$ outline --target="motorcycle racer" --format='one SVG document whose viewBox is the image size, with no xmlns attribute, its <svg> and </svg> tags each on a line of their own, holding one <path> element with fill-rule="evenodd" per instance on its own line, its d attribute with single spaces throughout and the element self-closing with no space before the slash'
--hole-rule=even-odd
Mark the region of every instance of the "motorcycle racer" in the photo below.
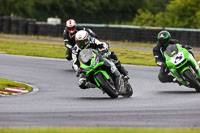
<svg viewBox="0 0 200 133">
<path fill-rule="evenodd" d="M 97 37 L 95 33 L 90 29 L 89 28 L 85 28 L 78 26 L 77 25 L 74 19 L 70 19 L 66 21 L 66 26 L 63 33 L 65 47 L 67 48 L 66 53 L 66 58 L 68 61 L 72 60 L 72 49 L 76 43 L 75 40 L 75 35 L 78 31 L 83 30 L 87 31 L 91 36 L 96 38 Z"/>
<path fill-rule="evenodd" d="M 159 78 L 160 82 L 164 83 L 169 82 L 177 82 L 175 78 L 171 75 L 169 75 L 169 71 L 170 72 L 167 67 L 165 61 L 164 55 L 163 54 L 166 49 L 169 45 L 178 44 L 176 43 L 180 44 L 178 40 L 174 39 L 171 39 L 171 36 L 169 32 L 165 30 L 158 32 L 157 40 L 157 44 L 153 49 L 153 53 L 155 57 L 155 61 L 157 65 L 161 67 L 160 70 L 159 74 L 158 75 L 158 80 Z M 188 46 L 185 45 L 184 47 L 182 44 L 182 47 L 186 48 L 188 50 L 191 50 L 192 48 Z M 190 51 L 189 51 L 192 55 L 194 54 Z"/>
<path fill-rule="evenodd" d="M 114 52 L 108 52 L 109 46 L 109 44 L 104 42 L 102 42 L 97 39 L 90 36 L 87 31 L 81 30 L 82 31 L 78 31 L 75 36 L 76 45 L 74 47 L 72 51 L 73 65 L 74 70 L 77 71 L 77 75 L 79 75 L 80 70 L 79 68 L 80 66 L 78 58 L 79 52 L 83 49 L 88 48 L 97 49 L 102 55 L 104 54 L 108 58 L 104 58 L 105 66 L 107 66 L 107 69 L 111 71 L 111 75 L 114 77 L 116 84 L 119 84 L 120 77 L 120 73 L 121 73 L 125 76 L 129 75 L 128 74 L 128 73 L 121 64 L 116 55 Z M 85 74 L 81 74 L 81 78 L 79 80 L 79 87 L 83 89 L 96 87 L 96 86 L 89 82 L 87 80 L 84 75 Z M 117 64 L 118 65 L 113 65 L 113 63 Z M 110 61 L 111 59 L 116 61 Z M 116 85 L 116 87 L 119 87 L 119 85 Z"/>
</svg>

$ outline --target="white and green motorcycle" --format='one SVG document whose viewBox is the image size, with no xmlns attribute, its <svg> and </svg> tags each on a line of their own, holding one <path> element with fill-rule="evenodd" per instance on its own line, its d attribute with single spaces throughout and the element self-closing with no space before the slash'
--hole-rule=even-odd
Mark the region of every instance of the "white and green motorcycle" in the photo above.
<svg viewBox="0 0 200 133">
<path fill-rule="evenodd" d="M 184 48 L 179 44 L 175 44 L 173 45 L 169 45 L 165 51 L 164 54 L 164 56 L 166 60 L 166 64 L 168 68 L 172 74 L 177 80 L 180 84 L 186 86 L 186 87 L 195 88 L 197 92 L 200 92 L 200 70 L 199 66 L 197 62 L 194 58 L 192 54 L 186 49 Z"/>
</svg>

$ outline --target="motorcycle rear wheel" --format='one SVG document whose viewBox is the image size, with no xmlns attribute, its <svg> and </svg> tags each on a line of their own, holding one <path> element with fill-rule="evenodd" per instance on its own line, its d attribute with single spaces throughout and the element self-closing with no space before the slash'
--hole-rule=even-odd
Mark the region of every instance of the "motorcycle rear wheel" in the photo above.
<svg viewBox="0 0 200 133">
<path fill-rule="evenodd" d="M 109 82 L 102 74 L 103 73 L 99 73 L 95 76 L 96 78 L 96 79 L 105 93 L 107 93 L 107 95 L 109 95 L 112 99 L 113 97 L 113 99 L 118 97 L 118 92 L 116 90 L 112 88 Z"/>
<path fill-rule="evenodd" d="M 190 69 L 187 69 L 187 70 L 183 72 L 183 74 L 186 79 L 190 84 L 190 85 L 196 89 L 196 92 L 200 93 L 200 83 L 199 82 L 194 76 Z"/>
<path fill-rule="evenodd" d="M 128 98 L 132 96 L 133 94 L 133 90 L 130 84 L 128 83 L 127 82 L 126 87 L 127 87 L 126 94 L 124 94 L 121 96 Z"/>
</svg>

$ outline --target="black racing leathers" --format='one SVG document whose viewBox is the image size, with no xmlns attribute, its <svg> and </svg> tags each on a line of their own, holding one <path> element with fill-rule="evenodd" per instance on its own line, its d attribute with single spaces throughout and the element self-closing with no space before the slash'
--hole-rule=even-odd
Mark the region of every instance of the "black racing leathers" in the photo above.
<svg viewBox="0 0 200 133">
<path fill-rule="evenodd" d="M 186 48 L 194 57 L 194 53 L 193 55 L 192 51 L 190 51 L 192 48 L 186 45 L 184 45 L 180 44 L 180 43 L 178 40 L 174 39 L 170 39 L 170 40 L 168 44 L 164 46 L 160 44 L 157 41 L 157 45 L 153 48 L 153 53 L 155 57 L 156 64 L 160 66 L 161 66 L 160 72 L 159 73 L 158 78 L 162 83 L 171 82 L 177 82 L 173 80 L 174 78 L 173 76 L 169 75 L 169 71 L 166 65 L 164 56 L 163 54 L 166 49 L 168 46 L 169 45 L 177 44 L 177 43 L 179 44 L 184 48 Z"/>
<path fill-rule="evenodd" d="M 153 53 L 155 57 L 156 63 L 163 62 L 161 63 L 165 62 L 165 59 L 163 54 L 166 49 L 168 46 L 169 45 L 175 44 L 179 43 L 179 41 L 175 39 L 170 39 L 169 43 L 168 44 L 168 45 L 163 46 L 161 43 L 160 45 L 158 41 L 157 44 L 153 49 Z"/>
<path fill-rule="evenodd" d="M 63 34 L 65 47 L 67 48 L 66 55 L 66 59 L 68 60 L 72 60 L 72 49 L 75 45 L 76 44 L 75 41 L 75 35 L 78 31 L 83 30 L 87 31 L 91 36 L 96 38 L 97 37 L 96 35 L 91 29 L 85 28 L 78 26 L 76 27 L 76 31 L 72 34 L 67 31 L 67 27 L 65 27 Z"/>
<path fill-rule="evenodd" d="M 156 65 L 157 63 L 160 67 L 161 65 L 161 67 L 160 71 L 158 75 L 158 80 L 159 78 L 160 82 L 164 83 L 169 82 L 173 82 L 173 78 L 174 80 L 173 76 L 169 75 L 169 70 L 168 70 L 166 65 L 165 63 L 165 59 L 163 54 L 166 49 L 168 46 L 169 45 L 175 44 L 179 43 L 179 41 L 175 39 L 170 39 L 169 43 L 167 43 L 169 44 L 164 46 L 162 45 L 157 42 L 157 44 L 153 49 L 153 53 L 155 57 Z"/>
</svg>

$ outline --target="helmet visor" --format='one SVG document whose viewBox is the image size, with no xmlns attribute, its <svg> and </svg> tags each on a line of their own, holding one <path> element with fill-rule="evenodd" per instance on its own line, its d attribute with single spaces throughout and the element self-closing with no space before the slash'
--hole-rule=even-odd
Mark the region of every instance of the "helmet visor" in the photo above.
<svg viewBox="0 0 200 133">
<path fill-rule="evenodd" d="M 84 48 L 87 46 L 89 41 L 87 40 L 89 39 L 84 39 L 86 40 L 76 40 L 76 42 L 79 48 L 83 49 Z"/>
<path fill-rule="evenodd" d="M 71 27 L 67 27 L 68 32 L 73 33 L 75 32 L 76 28 L 75 26 Z"/>
<path fill-rule="evenodd" d="M 162 45 L 163 44 L 167 43 L 167 40 L 162 38 L 163 39 L 159 39 L 159 41 Z"/>
</svg>

